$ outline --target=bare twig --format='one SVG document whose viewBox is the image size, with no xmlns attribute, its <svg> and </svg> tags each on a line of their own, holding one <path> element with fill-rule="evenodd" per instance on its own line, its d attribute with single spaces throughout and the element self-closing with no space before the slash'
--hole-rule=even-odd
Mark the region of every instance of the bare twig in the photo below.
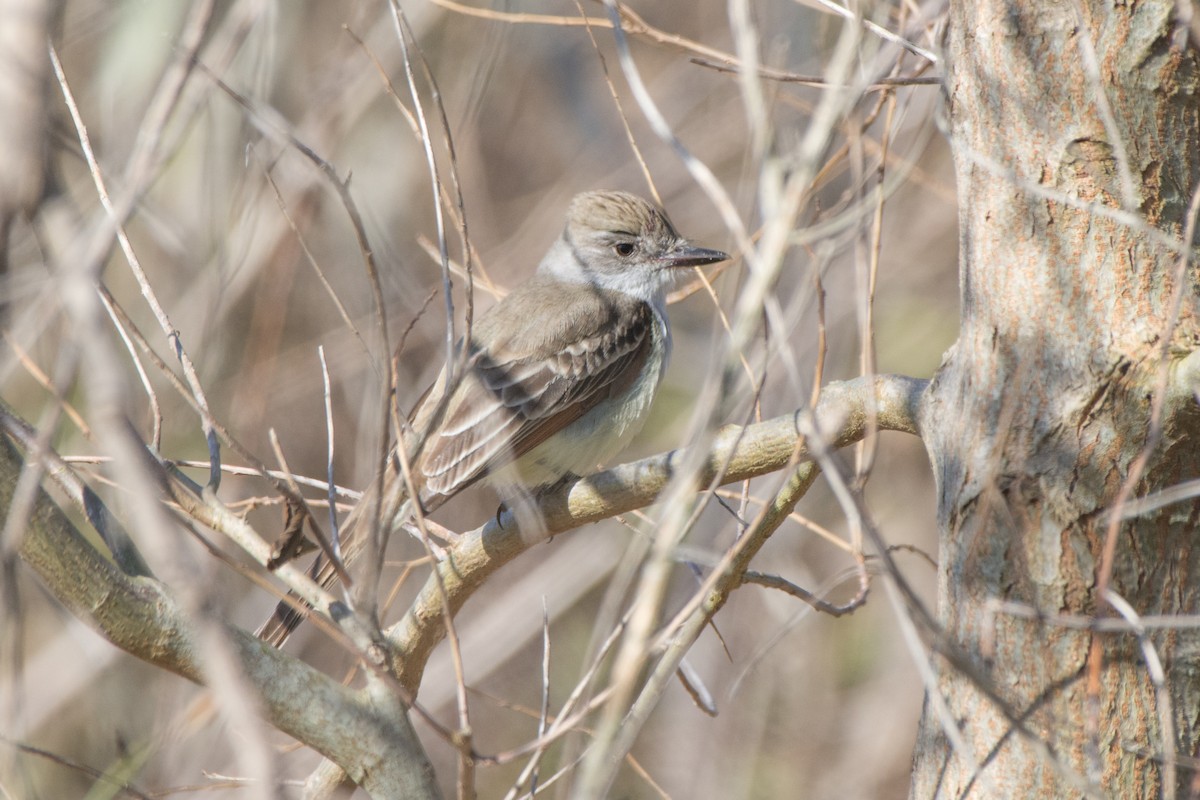
<svg viewBox="0 0 1200 800">
<path fill-rule="evenodd" d="M 201 425 L 209 451 L 210 460 L 208 486 L 215 490 L 220 486 L 220 446 L 207 399 L 195 368 L 182 343 L 180 332 L 171 322 L 131 245 L 116 207 L 109 195 L 97 160 L 91 147 L 86 128 L 75 103 L 56 51 L 52 45 L 48 52 L 77 132 L 79 141 L 87 161 L 99 199 L 112 220 L 116 235 L 129 267 L 146 301 L 180 364 L 193 396 L 201 419 Z"/>
<path fill-rule="evenodd" d="M 328 367 L 326 360 L 324 346 L 319 346 L 318 352 L 323 382 L 323 394 L 325 410 L 327 451 L 326 458 L 327 494 L 329 511 L 330 537 L 332 548 L 332 556 L 335 564 L 342 559 L 337 515 L 334 465 L 335 443 L 335 429 L 333 419 L 331 388 Z"/>
<path fill-rule="evenodd" d="M 889 77 L 881 78 L 865 85 L 857 85 L 853 87 L 864 91 L 885 91 L 893 88 L 907 86 L 939 86 L 943 79 L 935 76 L 930 77 L 912 76 L 910 77 Z M 804 75 L 759 65 L 755 71 L 759 77 L 782 83 L 792 83 L 820 87 L 830 86 L 829 80 L 813 75 Z M 697 57 L 691 59 L 692 63 L 721 72 L 740 74 L 745 71 L 743 67 L 733 63 L 721 62 Z"/>
</svg>

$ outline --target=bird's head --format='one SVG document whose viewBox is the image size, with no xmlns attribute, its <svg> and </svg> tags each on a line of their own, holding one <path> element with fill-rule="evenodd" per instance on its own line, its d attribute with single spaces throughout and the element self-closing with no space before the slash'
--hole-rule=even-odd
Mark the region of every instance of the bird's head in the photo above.
<svg viewBox="0 0 1200 800">
<path fill-rule="evenodd" d="M 662 210 L 638 196 L 619 191 L 592 191 L 576 195 L 568 208 L 566 225 L 562 236 L 543 262 L 541 268 L 564 280 L 583 281 L 608 289 L 621 291 L 648 301 L 655 301 L 675 277 L 679 268 L 706 265 L 727 259 L 728 255 L 721 251 L 699 247 L 680 236 Z"/>
</svg>

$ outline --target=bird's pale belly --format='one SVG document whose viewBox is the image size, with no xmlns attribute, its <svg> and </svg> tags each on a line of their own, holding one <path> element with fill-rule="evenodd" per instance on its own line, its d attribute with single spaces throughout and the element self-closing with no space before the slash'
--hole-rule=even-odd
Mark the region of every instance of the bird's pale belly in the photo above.
<svg viewBox="0 0 1200 800">
<path fill-rule="evenodd" d="M 542 443 L 516 461 L 491 475 L 487 481 L 503 491 L 505 487 L 518 486 L 528 488 L 554 483 L 567 474 L 586 475 L 618 454 L 640 430 L 647 416 L 662 374 L 665 359 L 650 357 L 642 374 L 622 396 L 603 401 L 582 417 Z"/>
</svg>

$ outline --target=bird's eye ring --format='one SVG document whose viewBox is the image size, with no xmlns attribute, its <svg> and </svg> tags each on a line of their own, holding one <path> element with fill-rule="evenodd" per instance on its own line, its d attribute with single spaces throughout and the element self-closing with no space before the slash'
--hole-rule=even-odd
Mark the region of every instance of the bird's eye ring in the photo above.
<svg viewBox="0 0 1200 800">
<path fill-rule="evenodd" d="M 620 242 L 612 246 L 616 254 L 621 257 L 627 257 L 633 254 L 635 247 L 633 243 L 627 242 Z"/>
</svg>

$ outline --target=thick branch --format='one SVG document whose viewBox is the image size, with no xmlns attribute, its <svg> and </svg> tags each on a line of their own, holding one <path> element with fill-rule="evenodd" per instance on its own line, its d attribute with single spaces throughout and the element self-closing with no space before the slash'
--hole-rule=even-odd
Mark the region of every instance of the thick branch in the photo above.
<svg viewBox="0 0 1200 800">
<path fill-rule="evenodd" d="M 687 463 L 693 454 L 684 449 L 638 461 L 584 478 L 536 498 L 536 507 L 515 514 L 507 510 L 481 528 L 464 535 L 438 566 L 451 612 L 455 614 L 491 574 L 535 544 L 567 530 L 652 504 L 674 476 L 675 466 Z M 815 411 L 816 429 L 828 437 L 828 448 L 840 448 L 862 439 L 872 428 L 917 433 L 918 408 L 927 381 L 899 376 L 876 376 L 825 386 Z M 811 460 L 807 447 L 796 453 L 800 411 L 747 427 L 729 426 L 719 431 L 697 477 L 697 485 L 726 484 L 764 475 L 782 469 L 798 454 L 800 463 Z M 403 619 L 388 632 L 393 648 L 393 670 L 404 686 L 415 693 L 430 653 L 444 635 L 442 596 L 435 576 L 431 576 Z M 521 520 L 540 520 L 535 531 Z"/>
<path fill-rule="evenodd" d="M 346 767 L 353 778 L 376 797 L 438 797 L 433 772 L 401 708 L 378 709 L 362 693 L 344 686 L 309 666 L 268 646 L 244 631 L 230 626 L 227 630 L 248 680 L 259 689 L 270 723 Z M 94 549 L 46 495 L 41 494 L 19 552 L 61 602 L 80 618 L 90 621 L 113 644 L 141 659 L 199 683 L 204 679 L 204 653 L 196 651 L 188 622 L 161 583 L 152 579 L 129 577 Z M 22 467 L 21 459 L 8 439 L 0 436 L 0 508 L 7 508 Z"/>
<path fill-rule="evenodd" d="M 436 796 L 431 770 L 400 707 L 380 711 L 363 696 L 237 629 L 229 628 L 245 673 L 262 693 L 263 705 L 272 724 L 350 769 L 351 778 L 379 796 Z M 162 584 L 152 579 L 129 577 L 100 555 L 43 494 L 29 526 L 20 554 L 64 604 L 80 617 L 91 621 L 110 642 L 143 660 L 197 682 L 203 681 L 203 654 L 197 652 L 186 620 Z M 522 527 L 511 510 L 462 538 L 439 566 L 452 613 L 457 612 L 487 577 L 532 545 L 558 533 L 650 504 L 693 453 L 682 449 L 626 465 L 578 481 L 536 499 L 541 525 Z M 842 447 L 861 439 L 872 428 L 916 433 L 917 408 L 927 382 L 910 378 L 882 376 L 826 386 L 815 414 L 815 428 L 827 435 L 829 447 Z M 730 483 L 770 473 L 810 459 L 806 448 L 796 449 L 801 411 L 772 420 L 747 427 L 731 426 L 717 433 L 697 479 L 698 485 Z M 444 634 L 440 594 L 432 577 L 390 638 L 396 647 L 393 668 L 408 689 L 415 691 L 430 652 Z M 6 507 L 22 463 L 7 439 L 0 448 L 0 507 Z"/>
</svg>

